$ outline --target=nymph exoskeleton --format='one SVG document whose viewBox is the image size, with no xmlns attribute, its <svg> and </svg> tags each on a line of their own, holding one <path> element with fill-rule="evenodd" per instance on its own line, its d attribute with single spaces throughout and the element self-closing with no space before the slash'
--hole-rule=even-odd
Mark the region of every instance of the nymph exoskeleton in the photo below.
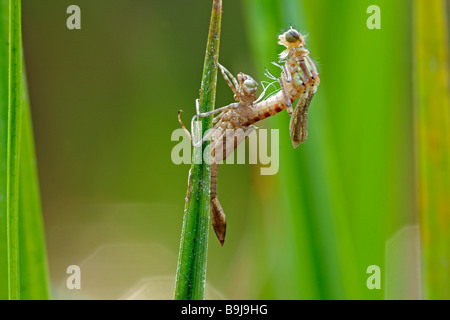
<svg viewBox="0 0 450 320">
<path fill-rule="evenodd" d="M 191 122 L 191 128 L 194 128 L 194 121 L 198 118 L 210 116 L 219 113 L 213 120 L 214 126 L 210 133 L 198 141 L 194 141 L 193 137 L 185 127 L 180 118 L 180 111 L 178 115 L 180 123 L 193 143 L 195 148 L 199 147 L 205 141 L 211 138 L 211 173 L 210 196 L 210 205 L 212 225 L 218 239 L 223 247 L 226 230 L 226 217 L 217 196 L 217 178 L 219 163 L 229 157 L 237 147 L 256 128 L 250 124 L 255 123 L 253 102 L 257 101 L 256 94 L 258 86 L 257 82 L 248 75 L 241 73 L 237 74 L 237 80 L 225 67 L 219 65 L 222 74 L 234 94 L 235 103 L 217 109 L 210 112 L 202 113 L 199 112 L 199 103 L 196 99 L 196 107 L 197 113 L 193 118 Z"/>
</svg>

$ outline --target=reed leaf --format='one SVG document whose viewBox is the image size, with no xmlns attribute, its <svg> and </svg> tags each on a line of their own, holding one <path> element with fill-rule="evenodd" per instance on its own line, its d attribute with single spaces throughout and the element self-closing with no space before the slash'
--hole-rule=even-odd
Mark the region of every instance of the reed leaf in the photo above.
<svg viewBox="0 0 450 320">
<path fill-rule="evenodd" d="M 7 169 L 6 209 L 7 225 L 7 244 L 8 278 L 8 298 L 16 300 L 20 298 L 20 280 L 19 257 L 19 172 L 20 146 L 20 142 L 22 119 L 22 50 L 20 1 L 16 0 L 12 0 L 9 4 L 9 72 L 8 105 Z"/>
<path fill-rule="evenodd" d="M 20 248 L 19 252 L 20 270 L 20 298 L 27 300 L 45 300 L 49 298 L 49 280 L 46 249 L 41 207 L 40 195 L 36 160 L 34 144 L 32 120 L 25 73 L 24 71 L 23 76 L 23 115 L 20 158 L 20 171 L 19 188 L 20 192 L 19 203 L 19 238 Z"/>
<path fill-rule="evenodd" d="M 8 299 L 8 284 L 7 245 L 7 219 L 6 215 L 7 209 L 7 160 L 8 122 L 8 89 L 9 67 L 9 49 L 8 45 L 9 41 L 9 0 L 1 0 L 0 6 L 0 238 L 0 253 L 2 258 L 0 260 L 0 299 Z"/>
<path fill-rule="evenodd" d="M 203 152 L 209 143 L 203 143 L 202 148 L 194 149 L 192 157 L 192 163 L 189 175 L 188 187 L 186 199 L 179 253 L 174 298 L 178 300 L 199 300 L 204 299 L 206 276 L 208 241 L 210 217 L 210 199 L 209 195 L 210 181 L 210 166 L 202 160 Z M 200 93 L 200 113 L 207 112 L 214 109 L 215 101 L 221 24 L 222 6 L 222 0 L 214 0 L 213 4 L 206 50 Z M 202 119 L 202 136 L 211 126 L 213 120 L 209 117 Z M 201 150 L 201 153 L 194 150 Z"/>
<path fill-rule="evenodd" d="M 0 71 L 0 153 L 0 234 L 1 238 L 0 291 L 0 299 L 48 299 L 48 278 L 40 199 L 36 166 L 31 117 L 24 67 L 22 48 L 21 21 L 21 1 L 8 1 L 2 0 L 0 8 Z"/>
</svg>

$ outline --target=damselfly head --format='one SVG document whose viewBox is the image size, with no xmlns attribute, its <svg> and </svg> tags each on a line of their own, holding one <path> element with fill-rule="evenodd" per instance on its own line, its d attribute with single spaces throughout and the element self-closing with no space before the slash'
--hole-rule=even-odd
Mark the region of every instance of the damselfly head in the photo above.
<svg viewBox="0 0 450 320">
<path fill-rule="evenodd" d="M 251 77 L 250 76 L 243 73 L 239 73 L 237 77 L 239 85 L 243 92 L 241 93 L 247 97 L 254 97 L 258 87 L 258 83 Z"/>
<path fill-rule="evenodd" d="M 304 39 L 300 33 L 296 30 L 291 27 L 290 29 L 278 37 L 278 44 L 283 45 L 290 49 L 291 48 L 297 48 L 305 46 L 305 42 Z"/>
</svg>

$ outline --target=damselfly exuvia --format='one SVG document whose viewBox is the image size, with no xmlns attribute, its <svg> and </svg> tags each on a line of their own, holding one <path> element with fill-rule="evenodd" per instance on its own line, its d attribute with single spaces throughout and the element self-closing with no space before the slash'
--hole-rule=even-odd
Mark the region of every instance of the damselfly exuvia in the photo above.
<svg viewBox="0 0 450 320">
<path fill-rule="evenodd" d="M 245 140 L 245 137 L 255 130 L 255 127 L 249 124 L 243 125 L 253 116 L 254 112 L 253 103 L 257 101 L 256 94 L 258 83 L 251 77 L 243 73 L 239 73 L 236 78 L 225 68 L 219 64 L 219 67 L 224 78 L 233 92 L 236 102 L 209 112 L 203 113 L 199 113 L 199 102 L 197 98 L 196 105 L 197 114 L 193 118 L 191 122 L 191 128 L 193 131 L 196 119 L 213 115 L 219 113 L 213 120 L 214 127 L 203 138 L 196 142 L 194 138 L 185 127 L 180 118 L 180 110 L 178 114 L 180 123 L 183 128 L 191 139 L 195 148 L 199 147 L 203 142 L 211 138 L 211 171 L 210 194 L 210 205 L 212 225 L 219 242 L 223 245 L 225 240 L 226 226 L 226 217 L 217 196 L 217 179 L 219 163 L 229 157 L 241 142 Z"/>
</svg>

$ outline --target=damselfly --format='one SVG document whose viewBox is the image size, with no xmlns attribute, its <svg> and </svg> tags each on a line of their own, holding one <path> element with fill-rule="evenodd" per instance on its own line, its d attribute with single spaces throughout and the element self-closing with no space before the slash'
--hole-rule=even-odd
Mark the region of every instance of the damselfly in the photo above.
<svg viewBox="0 0 450 320">
<path fill-rule="evenodd" d="M 287 48 L 279 55 L 280 61 L 277 63 L 273 62 L 273 64 L 281 68 L 281 78 L 276 78 L 267 71 L 266 76 L 279 82 L 281 89 L 278 93 L 260 102 L 255 105 L 255 117 L 261 119 L 286 109 L 291 116 L 290 125 L 290 135 L 294 149 L 307 138 L 307 114 L 309 106 L 320 82 L 319 75 L 314 63 L 309 56 L 309 52 L 305 47 L 305 42 L 303 37 L 296 29 L 291 28 L 278 37 L 278 44 L 284 45 Z M 292 103 L 299 98 L 295 109 L 292 109 Z"/>
</svg>

